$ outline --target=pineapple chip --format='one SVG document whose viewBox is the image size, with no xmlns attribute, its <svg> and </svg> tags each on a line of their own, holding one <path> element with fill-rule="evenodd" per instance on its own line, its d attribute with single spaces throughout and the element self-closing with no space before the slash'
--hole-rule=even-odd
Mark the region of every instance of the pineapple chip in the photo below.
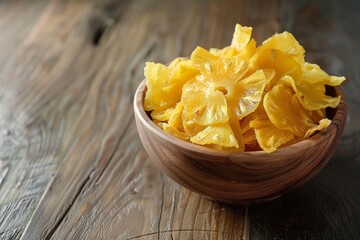
<svg viewBox="0 0 360 240">
<path fill-rule="evenodd" d="M 268 153 L 272 152 L 281 147 L 304 139 L 319 131 L 324 131 L 332 122 L 324 116 L 326 107 L 336 108 L 340 101 L 340 96 L 334 97 L 326 95 L 326 86 L 338 86 L 346 79 L 342 77 L 330 76 L 317 65 L 305 61 L 305 50 L 290 32 L 277 33 L 265 41 L 257 48 L 255 40 L 251 37 L 252 28 L 237 24 L 235 30 L 231 44 L 222 49 L 213 48 L 209 50 L 199 47 L 194 50 L 190 58 L 176 58 L 167 66 L 156 63 L 146 63 L 145 74 L 147 90 L 144 102 L 145 110 L 151 112 L 151 116 L 154 122 L 166 132 L 180 139 L 218 150 L 252 151 L 261 149 Z"/>
</svg>

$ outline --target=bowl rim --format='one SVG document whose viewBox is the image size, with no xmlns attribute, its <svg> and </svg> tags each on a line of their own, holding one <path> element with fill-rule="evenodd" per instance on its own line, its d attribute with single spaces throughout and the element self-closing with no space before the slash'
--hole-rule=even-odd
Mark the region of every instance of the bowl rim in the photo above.
<svg viewBox="0 0 360 240">
<path fill-rule="evenodd" d="M 335 122 L 344 120 L 342 116 L 344 116 L 338 108 L 347 109 L 346 100 L 340 86 L 333 87 L 336 95 L 341 97 L 339 105 L 335 109 L 335 113 L 331 121 L 331 123 L 327 128 L 325 132 L 320 132 L 316 133 L 309 138 L 293 144 L 279 148 L 275 151 L 271 153 L 267 153 L 262 150 L 245 152 L 229 151 L 218 150 L 212 149 L 192 143 L 181 140 L 165 132 L 150 119 L 143 107 L 143 102 L 147 88 L 146 83 L 146 78 L 139 85 L 135 93 L 133 105 L 134 105 L 134 113 L 143 125 L 145 127 L 153 133 L 164 140 L 189 151 L 204 155 L 211 155 L 218 158 L 204 158 L 204 160 L 214 162 L 214 161 L 223 162 L 224 157 L 228 159 L 230 158 L 239 159 L 239 156 L 247 156 L 241 160 L 247 162 L 255 163 L 254 159 L 249 160 L 249 157 L 255 157 L 263 156 L 270 165 L 272 160 L 273 160 L 279 163 L 279 159 L 288 153 L 292 154 L 300 150 L 303 151 L 314 146 L 318 143 L 323 141 L 327 138 L 336 133 L 337 129 Z"/>
</svg>

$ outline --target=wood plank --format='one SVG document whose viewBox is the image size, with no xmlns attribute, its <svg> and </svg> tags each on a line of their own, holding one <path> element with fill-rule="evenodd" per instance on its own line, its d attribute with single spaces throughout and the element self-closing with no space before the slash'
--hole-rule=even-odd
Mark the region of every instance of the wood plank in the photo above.
<svg viewBox="0 0 360 240">
<path fill-rule="evenodd" d="M 87 18 L 88 6 L 73 8 L 68 11 L 64 8 L 64 4 L 53 2 L 49 4 L 42 2 L 31 5 L 28 1 L 24 1 L 19 5 L 13 4 L 6 5 L 12 9 L 12 14 L 21 15 L 24 9 L 30 11 L 28 18 L 26 13 L 23 20 L 29 20 L 29 27 L 31 23 L 30 13 L 35 15 L 32 21 L 38 20 L 35 27 L 31 29 L 24 24 L 24 32 L 19 31 L 17 35 L 5 31 L 4 34 L 9 34 L 15 45 L 4 46 L 12 49 L 10 53 L 4 52 L 5 63 L 1 70 L 0 109 L 1 116 L 0 125 L 2 130 L 1 143 L 0 182 L 1 186 L 0 205 L 0 239 L 19 239 L 48 184 L 57 168 L 59 162 L 67 152 L 69 144 L 76 140 L 66 138 L 76 122 L 71 120 L 77 115 L 83 96 L 83 91 L 87 91 L 89 76 L 94 75 L 95 70 L 84 73 L 80 65 L 86 68 L 90 56 L 94 49 L 88 38 L 89 30 L 82 26 L 83 34 L 74 33 L 68 30 L 72 28 L 75 21 L 79 21 L 78 11 L 82 10 Z M 46 12 L 41 12 L 41 7 L 46 8 Z M 69 72 L 65 77 L 60 73 Z M 8 59 L 6 54 L 11 55 Z M 9 20 L 13 20 L 12 16 Z"/>
<path fill-rule="evenodd" d="M 234 208 L 216 204 L 180 187 L 164 176 L 149 163 L 136 134 L 132 113 L 132 98 L 138 83 L 142 80 L 144 62 L 148 60 L 166 62 L 177 56 L 188 56 L 197 44 L 207 47 L 214 46 L 223 46 L 229 43 L 236 22 L 251 24 L 259 20 L 255 18 L 251 20 L 248 10 L 261 4 L 235 1 L 230 4 L 221 1 L 207 2 L 184 1 L 180 4 L 160 1 L 133 1 L 127 6 L 120 21 L 116 23 L 97 46 L 98 50 L 94 55 L 94 64 L 90 67 L 99 70 L 93 82 L 94 88 L 87 94 L 88 98 L 83 107 L 79 122 L 88 122 L 88 128 L 76 130 L 71 136 L 81 136 L 73 144 L 36 211 L 24 234 L 22 239 L 53 238 L 75 238 L 134 239 L 143 236 L 148 238 L 173 237 L 182 239 L 206 236 L 217 239 L 238 238 L 247 235 L 246 208 Z M 93 100 L 97 88 L 100 88 L 100 96 Z M 104 107 L 92 110 L 91 106 L 96 104 Z M 276 13 L 267 15 L 273 20 Z M 243 9 L 243 15 L 239 13 L 239 9 Z M 274 5 L 270 4 L 271 9 L 275 10 Z M 96 133 L 89 130 L 97 128 Z M 129 226 L 129 222 L 137 223 Z"/>
<path fill-rule="evenodd" d="M 44 0 L 40 0 L 32 1 L 30 4 L 29 1 L 21 0 L 12 1 L 6 0 L 0 1 L 0 17 L 1 15 L 0 24 L 0 44 L 1 48 L 0 61 L 0 71 L 6 65 L 17 52 L 20 46 L 24 40 L 38 20 L 48 3 L 49 2 Z"/>
<path fill-rule="evenodd" d="M 27 24 L 18 23 L 19 35 L 5 29 L 0 30 L 12 37 L 7 40 L 0 39 L 8 48 L 0 57 L 0 126 L 3 131 L 0 135 L 0 239 L 7 239 L 81 239 L 222 239 L 311 238 L 320 239 L 359 238 L 360 206 L 358 179 L 359 161 L 357 153 L 359 124 L 356 105 L 358 87 L 357 68 L 349 67 L 351 75 L 356 81 L 345 88 L 352 97 L 352 121 L 343 145 L 347 161 L 343 163 L 344 154 L 334 158 L 332 163 L 315 181 L 268 204 L 245 207 L 230 206 L 214 203 L 177 185 L 150 164 L 137 136 L 132 114 L 132 97 L 138 84 L 143 78 L 144 61 L 167 62 L 177 56 L 188 56 L 196 45 L 207 47 L 221 47 L 230 42 L 234 24 L 238 22 L 254 27 L 254 35 L 258 43 L 278 30 L 290 30 L 304 43 L 314 44 L 311 38 L 314 32 L 303 32 L 301 26 L 313 27 L 313 18 L 308 19 L 309 11 L 291 3 L 285 7 L 281 1 L 230 1 L 210 0 L 174 2 L 162 0 L 150 1 L 67 1 L 56 0 L 45 6 L 40 0 L 26 16 Z M 19 13 L 27 3 L 22 1 L 20 7 L 7 1 L 0 3 L 0 14 L 6 9 Z M 321 48 L 328 34 L 340 31 L 336 29 L 331 32 L 319 32 Z M 349 51 L 346 55 L 356 67 L 357 60 Z M 338 64 L 325 64 L 330 70 L 345 71 L 337 68 Z M 0 21 L 0 25 L 11 22 L 11 15 L 7 15 L 6 22 Z M 320 19 L 317 31 L 327 24 Z M 39 20 L 32 14 L 39 11 Z M 339 12 L 349 12 L 340 8 Z"/>
<path fill-rule="evenodd" d="M 0 93 L 0 125 L 1 129 L 0 142 L 0 239 L 16 239 L 20 238 L 21 234 L 30 218 L 51 176 L 52 171 L 46 171 L 53 168 L 53 158 L 50 156 L 58 144 L 55 138 L 49 138 L 47 132 L 48 128 L 58 128 L 58 123 L 54 122 L 47 124 L 39 124 L 34 128 L 28 128 L 22 124 L 16 124 L 17 114 L 12 111 L 12 99 L 11 94 L 15 94 L 14 87 L 6 83 L 15 83 L 16 81 L 10 77 L 10 72 L 14 73 L 18 68 L 12 68 L 7 66 L 13 64 L 14 59 L 21 56 L 21 47 L 32 28 L 36 24 L 42 13 L 47 6 L 47 1 L 38 0 L 32 2 L 20 0 L 18 1 L 1 1 L 0 6 L 0 44 L 1 48 L 0 61 L 0 82 L 1 86 Z M 28 76 L 22 76 L 23 79 Z"/>
</svg>

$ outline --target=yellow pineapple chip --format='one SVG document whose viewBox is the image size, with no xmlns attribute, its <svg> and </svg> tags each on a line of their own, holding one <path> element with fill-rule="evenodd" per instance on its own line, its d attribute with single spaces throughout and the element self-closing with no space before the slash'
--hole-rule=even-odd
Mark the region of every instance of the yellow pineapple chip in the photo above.
<svg viewBox="0 0 360 240">
<path fill-rule="evenodd" d="M 325 83 L 326 85 L 333 86 L 338 86 L 346 80 L 346 78 L 344 76 L 340 77 L 334 76 L 330 76 L 330 77 L 329 81 Z"/>
<path fill-rule="evenodd" d="M 188 135 L 192 137 L 193 136 L 197 135 L 199 132 L 203 131 L 206 127 L 207 126 L 200 125 L 194 122 L 194 121 L 187 117 L 185 112 L 183 112 L 182 117 L 182 121 L 184 130 Z"/>
<path fill-rule="evenodd" d="M 302 74 L 301 76 L 297 76 L 297 78 L 301 78 L 301 81 L 303 81 L 309 84 L 324 83 L 328 82 L 329 84 L 330 82 L 330 76 L 324 71 L 316 64 L 313 64 L 305 62 L 302 68 Z"/>
<path fill-rule="evenodd" d="M 244 137 L 242 133 L 240 122 L 236 120 L 231 120 L 233 121 L 229 121 L 229 124 L 232 130 L 237 141 L 238 145 L 239 146 L 235 147 L 237 151 L 244 151 L 245 147 Z M 230 150 L 229 148 L 228 150 Z"/>
<path fill-rule="evenodd" d="M 309 115 L 312 120 L 312 121 L 316 123 L 321 121 L 322 119 L 326 118 L 326 113 L 325 109 L 321 109 L 317 110 L 313 110 L 309 111 Z"/>
<path fill-rule="evenodd" d="M 271 68 L 267 68 L 269 69 L 262 69 L 264 73 L 266 81 L 266 84 L 268 84 L 272 81 L 276 74 L 276 73 L 275 69 Z"/>
<path fill-rule="evenodd" d="M 221 84 L 226 87 L 225 83 L 226 84 L 233 84 L 233 82 L 239 81 L 248 70 L 248 66 L 240 57 L 236 56 L 235 57 L 224 59 L 226 58 L 221 58 L 214 61 L 207 62 L 198 65 L 200 69 L 201 73 L 207 81 L 213 82 L 218 85 Z"/>
<path fill-rule="evenodd" d="M 325 129 L 331 124 L 331 120 L 330 120 L 326 118 L 324 119 L 323 119 L 319 121 L 319 125 L 318 125 L 314 127 L 309 129 L 305 134 L 305 138 L 307 138 L 314 134 L 315 132 L 327 130 Z"/>
<path fill-rule="evenodd" d="M 312 119 L 313 114 L 302 106 L 298 98 L 295 94 L 293 90 L 289 87 L 282 84 L 278 84 L 264 96 L 264 107 L 267 114 L 272 123 L 279 129 L 289 131 L 293 134 L 298 137 L 302 137 L 306 136 L 306 132 L 310 129 L 316 127 L 317 124 Z"/>
<path fill-rule="evenodd" d="M 169 124 L 162 122 L 158 124 L 160 128 L 161 128 L 167 133 L 177 138 L 181 139 L 185 141 L 189 141 L 189 135 L 185 132 L 179 130 L 179 129 L 172 127 Z"/>
<path fill-rule="evenodd" d="M 172 97 L 176 98 L 178 100 L 180 99 L 182 86 L 188 81 L 192 79 L 197 75 L 200 73 L 198 68 L 194 66 L 194 65 L 191 61 L 191 60 L 186 59 L 182 59 L 171 68 L 169 67 L 171 70 L 168 81 L 167 82 L 163 89 L 166 93 L 172 94 Z"/>
<path fill-rule="evenodd" d="M 230 58 L 235 56 L 239 56 L 242 60 L 247 61 L 252 57 L 256 50 L 256 42 L 255 40 L 251 38 L 252 28 L 250 27 L 243 27 L 239 24 L 238 23 L 235 27 L 235 32 L 234 32 L 232 40 L 231 45 L 226 47 L 222 49 L 211 48 L 210 53 L 216 56 L 224 58 Z"/>
<path fill-rule="evenodd" d="M 168 79 L 169 73 L 169 68 L 164 65 L 155 63 L 147 62 L 144 70 L 146 79 L 147 90 L 144 101 L 144 109 L 147 111 L 156 110 L 161 111 L 159 110 L 164 110 L 176 104 L 176 99 L 169 99 L 162 89 L 166 83 Z"/>
<path fill-rule="evenodd" d="M 231 45 L 233 47 L 238 50 L 240 50 L 246 47 L 248 44 L 251 38 L 252 31 L 252 27 L 244 27 L 239 24 L 236 24 L 235 29 L 232 40 Z"/>
<path fill-rule="evenodd" d="M 181 101 L 176 105 L 176 106 L 171 114 L 171 115 L 168 120 L 168 125 L 172 127 L 178 129 L 182 131 L 184 131 L 184 129 L 182 119 L 183 105 Z"/>
<path fill-rule="evenodd" d="M 241 59 L 245 61 L 249 61 L 256 51 L 256 43 L 254 39 L 251 39 L 247 46 L 244 48 L 240 50 L 236 49 L 235 47 L 229 46 L 222 49 L 211 48 L 209 51 L 212 55 L 223 58 L 230 58 L 236 56 L 240 57 Z"/>
<path fill-rule="evenodd" d="M 206 63 L 207 56 L 202 58 L 198 65 L 200 69 L 203 79 L 200 87 L 194 87 L 184 86 L 183 93 L 184 91 L 183 97 L 192 99 L 197 98 L 196 101 L 199 102 L 207 97 L 213 99 L 216 91 L 216 99 L 225 107 L 223 110 L 228 112 L 232 115 L 220 119 L 225 121 L 219 121 L 217 116 L 213 114 L 206 115 L 209 121 L 201 121 L 193 120 L 199 124 L 206 125 L 227 121 L 229 117 L 238 120 L 244 117 L 254 111 L 260 102 L 262 94 L 266 84 L 266 80 L 264 72 L 261 70 L 256 71 L 256 72 L 244 79 L 242 78 L 249 68 L 239 56 L 236 56 L 231 58 L 220 58 Z M 192 89 L 200 89 L 201 94 L 196 94 L 190 90 L 190 94 L 186 94 L 188 87 Z M 191 110 L 202 117 L 205 114 L 198 108 Z M 213 102 L 207 100 L 211 110 L 217 109 L 213 107 Z M 183 100 L 186 113 L 188 112 L 186 100 Z M 202 50 L 203 56 L 207 54 Z M 213 111 L 214 114 L 216 112 L 221 113 L 221 111 Z M 226 100 L 226 104 L 222 101 Z M 225 117 L 225 114 L 220 115 Z"/>
<path fill-rule="evenodd" d="M 215 61 L 219 59 L 219 57 L 214 55 L 207 50 L 199 46 L 195 48 L 191 55 L 191 61 L 196 65 L 202 65 L 209 62 Z"/>
<path fill-rule="evenodd" d="M 153 63 L 146 63 L 145 71 L 146 83 L 148 89 L 145 96 L 144 105 L 145 110 L 149 111 L 153 110 L 158 111 L 164 110 L 171 107 L 174 107 L 181 97 L 182 91 L 182 86 L 188 81 L 192 79 L 199 74 L 199 70 L 193 65 L 191 61 L 182 58 L 178 58 L 171 63 L 171 66 L 166 66 L 161 64 Z"/>
<path fill-rule="evenodd" d="M 250 121 L 254 120 L 253 115 L 254 114 L 249 114 L 249 115 L 245 117 L 239 121 L 241 130 L 241 133 L 244 135 L 247 131 L 251 130 L 250 126 L 249 125 Z"/>
<path fill-rule="evenodd" d="M 331 120 L 326 118 L 326 108 L 330 107 L 335 108 L 340 102 L 340 96 L 327 96 L 326 86 L 338 86 L 345 81 L 345 77 L 330 76 L 316 64 L 304 62 L 305 50 L 290 32 L 278 33 L 267 39 L 258 48 L 252 36 L 252 28 L 237 24 L 230 45 L 220 49 L 212 48 L 208 50 L 201 47 L 196 47 L 189 58 L 176 58 L 167 66 L 155 63 L 146 63 L 145 72 L 147 90 L 144 101 L 144 109 L 151 112 L 152 120 L 167 133 L 180 139 L 200 145 L 204 145 L 212 149 L 226 151 L 256 151 L 261 149 L 269 154 L 280 147 L 291 145 L 321 131 L 326 131 L 327 127 L 331 124 Z"/>
<path fill-rule="evenodd" d="M 182 57 L 178 57 L 176 58 L 170 62 L 171 63 L 167 66 L 170 68 L 172 68 L 176 66 L 176 65 L 182 61 L 187 60 L 187 59 Z"/>
<path fill-rule="evenodd" d="M 196 79 L 191 81 L 184 85 L 183 90 L 182 100 L 184 107 L 183 111 L 185 112 L 187 117 L 192 120 L 196 123 L 205 126 L 217 123 L 223 123 L 229 120 L 226 100 L 222 92 L 216 90 L 211 82 L 200 80 L 202 79 Z"/>
<path fill-rule="evenodd" d="M 294 138 L 294 135 L 289 131 L 276 128 L 274 124 L 269 120 L 254 120 L 250 122 L 250 125 L 255 131 L 256 138 L 260 146 L 265 152 L 269 153 L 274 152 L 277 148 L 286 143 L 290 141 Z"/>
<path fill-rule="evenodd" d="M 345 77 L 330 76 L 324 71 L 316 64 L 313 64 L 305 62 L 303 66 L 302 72 L 302 76 L 299 77 L 304 84 L 321 84 L 331 86 L 339 86 L 344 80 L 345 82 Z"/>
<path fill-rule="evenodd" d="M 290 56 L 285 54 L 280 51 L 271 49 L 267 49 L 263 50 L 257 49 L 256 53 L 253 56 L 249 61 L 251 70 L 255 71 L 258 69 L 262 69 L 267 72 L 267 84 L 266 89 L 269 90 L 274 86 L 275 86 L 277 82 L 281 77 L 285 75 L 294 76 L 301 76 L 301 65 L 297 62 Z"/>
<path fill-rule="evenodd" d="M 230 58 L 235 56 L 239 53 L 238 52 L 234 47 L 229 46 L 222 49 L 212 48 L 210 48 L 209 52 L 213 55 L 217 57 L 226 58 Z"/>
<path fill-rule="evenodd" d="M 261 100 L 262 96 L 266 83 L 265 75 L 262 70 L 258 70 L 253 74 L 246 78 L 238 81 L 234 85 L 233 90 L 227 98 L 230 110 L 233 116 L 234 116 L 239 120 L 251 113 L 257 108 Z"/>
<path fill-rule="evenodd" d="M 238 148 L 239 146 L 235 136 L 229 124 L 230 123 L 219 123 L 221 124 L 216 124 L 208 126 L 202 131 L 200 132 L 196 135 L 190 138 L 190 141 L 197 144 L 201 145 L 212 144 L 216 144 L 225 147 L 234 147 Z"/>
<path fill-rule="evenodd" d="M 256 51 L 256 41 L 253 39 L 251 39 L 247 45 L 247 46 L 240 50 L 239 49 L 237 55 L 241 57 L 241 59 L 248 62 L 255 53 Z"/>
<path fill-rule="evenodd" d="M 172 107 L 164 110 L 159 110 L 157 111 L 155 110 L 151 112 L 151 116 L 153 120 L 157 120 L 163 122 L 168 121 L 174 112 L 175 108 L 176 107 Z"/>
<path fill-rule="evenodd" d="M 266 49 L 277 50 L 287 55 L 292 57 L 295 60 L 301 64 L 302 64 L 306 61 L 304 61 L 305 52 L 304 48 L 303 48 L 291 33 L 285 31 L 285 32 L 281 33 L 277 33 L 263 42 L 261 46 L 259 48 L 260 51 Z"/>
<path fill-rule="evenodd" d="M 291 76 L 285 76 L 280 79 L 280 83 L 288 85 L 292 87 L 296 94 L 303 107 L 309 110 L 314 110 L 325 109 L 326 107 L 330 107 L 335 108 L 339 104 L 340 100 L 340 96 L 333 97 L 326 95 L 326 89 L 324 84 L 320 83 L 314 84 L 310 84 L 304 81 L 295 81 Z"/>
</svg>

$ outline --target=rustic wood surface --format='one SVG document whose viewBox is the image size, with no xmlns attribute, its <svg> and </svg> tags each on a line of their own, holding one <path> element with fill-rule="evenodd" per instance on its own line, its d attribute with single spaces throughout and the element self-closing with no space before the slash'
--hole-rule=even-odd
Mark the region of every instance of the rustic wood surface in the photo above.
<svg viewBox="0 0 360 240">
<path fill-rule="evenodd" d="M 197 0 L 171 1 L 161 0 L 105 1 L 61 0 L 1 0 L 0 5 L 0 239 L 244 239 L 360 239 L 360 85 L 360 27 L 359 2 L 334 0 L 304 1 Z M 316 62 L 331 73 L 348 77 L 344 89 L 349 105 L 348 119 L 344 135 L 336 154 L 327 166 L 313 181 L 269 203 L 252 206 L 231 206 L 212 202 L 177 185 L 151 164 L 140 142 L 134 123 L 132 100 L 136 88 L 143 78 L 144 61 L 168 62 L 176 56 L 188 56 L 197 45 L 205 47 L 220 47 L 229 44 L 235 23 L 254 26 L 254 37 L 260 42 L 277 31 L 290 30 L 307 49 L 307 60 Z"/>
</svg>

